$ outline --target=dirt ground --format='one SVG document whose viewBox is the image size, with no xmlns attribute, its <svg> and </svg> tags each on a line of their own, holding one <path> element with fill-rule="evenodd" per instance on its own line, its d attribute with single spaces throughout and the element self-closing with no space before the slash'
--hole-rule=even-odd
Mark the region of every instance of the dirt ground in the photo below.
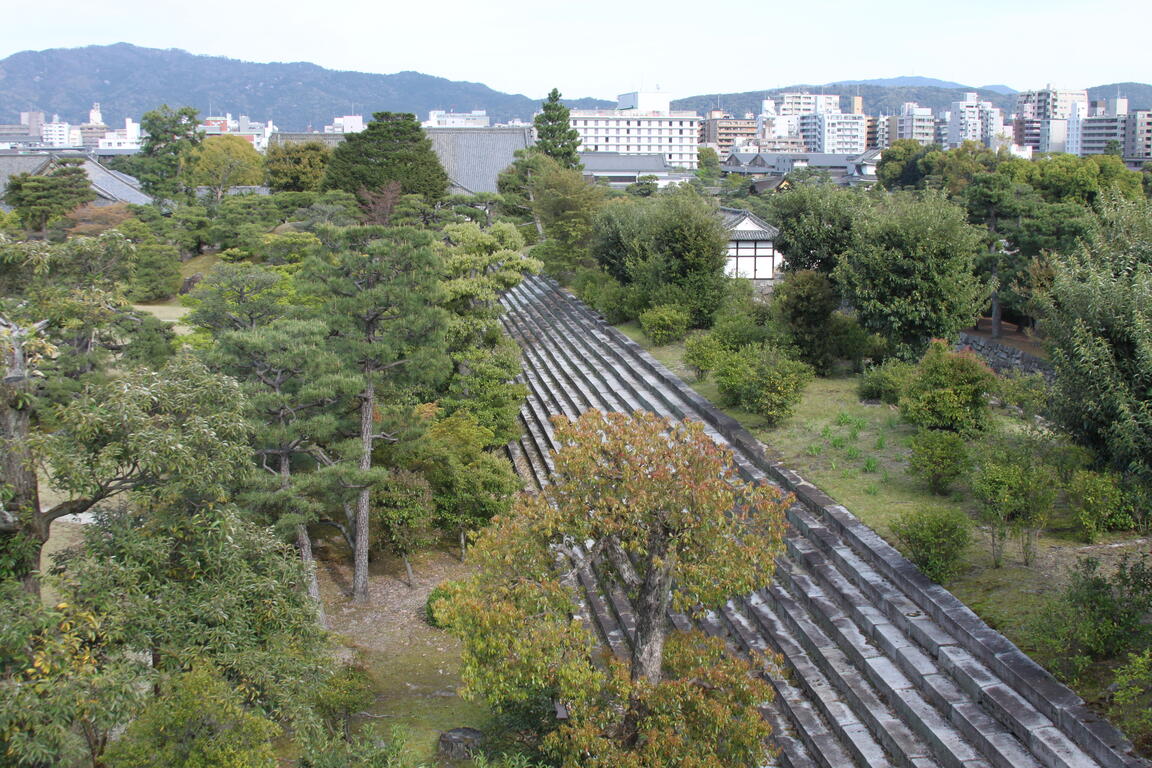
<svg viewBox="0 0 1152 768">
<path fill-rule="evenodd" d="M 459 695 L 460 643 L 445 631 L 431 627 L 423 618 L 428 593 L 440 583 L 466 576 L 470 568 L 453 552 L 443 549 L 422 553 L 411 559 L 415 577 L 415 587 L 408 587 L 402 562 L 395 558 L 381 558 L 371 564 L 368 604 L 360 605 L 350 602 L 352 571 L 343 546 L 330 540 L 317 542 L 316 550 L 321 590 L 330 629 L 344 645 L 348 660 L 364 666 L 376 691 L 376 701 L 368 716 L 360 718 L 361 724 L 374 723 L 387 731 L 397 724 L 408 731 L 410 749 L 416 759 L 434 762 L 438 734 L 454 727 L 468 726 L 484 730 L 490 715 L 482 703 L 465 701 Z"/>
</svg>

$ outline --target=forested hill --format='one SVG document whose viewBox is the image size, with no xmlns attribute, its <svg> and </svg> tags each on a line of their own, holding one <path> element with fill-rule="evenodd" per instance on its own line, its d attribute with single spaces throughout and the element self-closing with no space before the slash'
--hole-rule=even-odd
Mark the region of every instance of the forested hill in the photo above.
<svg viewBox="0 0 1152 768">
<path fill-rule="evenodd" d="M 257 120 L 273 119 L 282 130 L 302 130 L 309 125 L 319 129 L 338 115 L 393 111 L 413 112 L 423 120 L 431 109 L 486 110 L 493 120 L 530 119 L 543 100 L 495 91 L 482 84 L 454 81 L 410 71 L 386 75 L 331 70 L 309 63 L 252 63 L 221 57 L 194 55 L 181 50 L 144 48 L 121 43 L 113 45 L 21 52 L 0 61 L 0 123 L 16 123 L 20 112 L 38 108 L 72 123 L 85 122 L 93 101 L 101 104 L 104 120 L 110 125 L 121 125 L 124 117 L 136 118 L 161 104 L 194 106 L 203 114 L 246 114 Z M 578 108 L 610 107 L 615 103 L 596 99 L 573 99 L 565 103 Z"/>
<path fill-rule="evenodd" d="M 178 49 L 155 49 L 122 44 L 20 52 L 0 61 L 0 123 L 16 123 L 20 111 L 39 109 L 73 123 L 85 122 L 92 103 L 100 102 L 106 124 L 116 126 L 162 104 L 195 106 L 202 114 L 246 114 L 257 120 L 273 119 L 282 130 L 319 129 L 337 115 L 393 111 L 413 112 L 423 120 L 431 109 L 486 110 L 494 121 L 531 118 L 543 99 L 499 92 L 479 83 L 453 81 L 412 71 L 385 75 L 331 70 L 309 63 L 255 63 L 220 57 L 196 55 Z M 701 112 L 718 107 L 735 114 L 759 111 L 761 99 L 783 92 L 799 90 L 862 96 L 867 114 L 894 114 L 909 100 L 942 112 L 971 89 L 950 82 L 921 78 L 891 78 L 886 80 L 791 86 L 757 91 L 693 96 L 673 102 L 675 108 Z M 1092 99 L 1128 96 L 1131 109 L 1152 109 L 1152 85 L 1133 83 L 1100 85 L 1088 90 Z M 981 96 L 1010 112 L 1015 97 L 997 87 L 976 89 Z M 572 108 L 603 108 L 615 105 L 609 100 L 582 98 L 564 100 Z M 845 97 L 842 108 L 851 106 Z"/>
</svg>

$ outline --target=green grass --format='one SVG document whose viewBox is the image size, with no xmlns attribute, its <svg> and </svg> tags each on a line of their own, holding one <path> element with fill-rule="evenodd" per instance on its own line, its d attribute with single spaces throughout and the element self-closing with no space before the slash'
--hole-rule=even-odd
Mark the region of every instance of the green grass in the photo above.
<svg viewBox="0 0 1152 768">
<path fill-rule="evenodd" d="M 858 375 L 818 378 L 808 385 L 794 414 L 775 427 L 768 427 L 762 418 L 731 409 L 721 408 L 751 431 L 779 461 L 812 482 L 895 546 L 891 525 L 902 512 L 928 507 L 957 509 L 973 514 L 977 504 L 962 484 L 946 497 L 931 494 L 922 482 L 907 472 L 909 442 L 916 429 L 903 421 L 896 406 L 861 403 L 856 393 Z M 984 620 L 1026 651 L 1030 651 L 1026 627 L 1047 596 L 1058 592 L 1066 574 L 1084 554 L 1113 560 L 1126 550 L 1134 553 L 1139 545 L 1133 534 L 1111 534 L 1089 549 L 1080 540 L 1068 510 L 1057 507 L 1039 539 L 1036 564 L 1025 568 L 1015 542 L 1010 543 L 1003 568 L 993 568 L 986 533 L 976 528 L 962 573 L 946 586 Z M 676 343 L 648 351 L 702 395 L 719 406 L 715 385 L 711 381 L 697 382 L 680 361 L 684 346 Z M 1110 679 L 1106 661 L 1090 669 L 1078 692 L 1087 700 L 1099 702 Z M 1004 412 L 993 413 L 995 427 L 1017 429 L 1020 424 Z M 647 341 L 637 325 L 620 326 L 620 330 L 647 347 Z"/>
</svg>

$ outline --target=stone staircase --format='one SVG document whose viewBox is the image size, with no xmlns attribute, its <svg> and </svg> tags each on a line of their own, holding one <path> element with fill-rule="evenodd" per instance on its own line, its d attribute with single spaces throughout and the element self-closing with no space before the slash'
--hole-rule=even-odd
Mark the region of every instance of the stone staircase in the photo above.
<svg viewBox="0 0 1152 768">
<path fill-rule="evenodd" d="M 556 447 L 549 418 L 559 414 L 574 417 L 588 409 L 630 412 L 644 409 L 670 418 L 699 420 L 713 439 L 730 447 L 743 478 L 773 483 L 793 493 L 786 546 L 771 584 L 753 594 L 737 597 L 697 622 L 700 629 L 726 639 L 736 651 L 768 650 L 781 654 L 785 668 L 766 677 L 777 696 L 762 712 L 774 728 L 781 766 L 859 766 L 1043 768 L 1150 766 L 1134 755 L 1124 736 L 939 585 L 933 583 L 860 521 L 796 474 L 767 459 L 756 438 L 693 391 L 640 348 L 546 278 L 533 277 L 504 296 L 504 328 L 522 347 L 527 398 L 519 416 L 524 435 L 507 449 L 528 488 L 544 488 L 553 469 L 550 454 Z M 626 656 L 635 624 L 626 596 L 603 576 L 612 568 L 606 561 L 578 572 L 581 611 L 615 653 Z M 687 616 L 669 617 L 679 629 L 692 626 Z"/>
</svg>

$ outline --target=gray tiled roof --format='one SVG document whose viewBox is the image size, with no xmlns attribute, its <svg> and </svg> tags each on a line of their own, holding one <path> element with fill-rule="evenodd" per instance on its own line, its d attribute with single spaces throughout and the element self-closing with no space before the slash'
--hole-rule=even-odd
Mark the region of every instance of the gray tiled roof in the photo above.
<svg viewBox="0 0 1152 768">
<path fill-rule="evenodd" d="M 467 194 L 496 193 L 497 176 L 515 160 L 514 152 L 529 147 L 533 142 L 531 127 L 496 127 L 492 128 L 426 128 L 425 132 L 432 141 L 433 148 L 445 169 L 456 191 Z"/>
<path fill-rule="evenodd" d="M 152 198 L 140 190 L 138 182 L 132 177 L 126 174 L 114 172 L 91 160 L 85 160 L 82 165 L 97 195 L 112 201 L 143 205 L 152 203 Z"/>
<path fill-rule="evenodd" d="M 655 173 L 668 172 L 671 168 L 661 154 L 627 154 L 604 152 L 579 153 L 580 160 L 586 173 L 622 172 Z"/>
<path fill-rule="evenodd" d="M 8 211 L 9 207 L 3 204 L 3 197 L 8 185 L 8 181 L 11 176 L 23 173 L 38 173 L 51 162 L 51 157 L 40 154 L 0 154 L 0 209 Z"/>
<path fill-rule="evenodd" d="M 113 171 L 82 155 L 63 153 L 60 156 L 82 159 L 81 166 L 87 175 L 93 190 L 99 198 L 112 202 L 122 202 L 145 205 L 152 202 L 152 198 L 141 191 L 137 180 L 129 175 Z M 58 157 L 56 153 L 42 152 L 17 154 L 0 154 L 0 198 L 6 190 L 10 176 L 22 173 L 44 173 L 51 167 Z"/>
<path fill-rule="evenodd" d="M 720 207 L 719 211 L 732 239 L 741 240 L 774 240 L 779 234 L 779 230 L 748 210 L 724 207 Z M 742 230 L 736 231 L 732 228 L 746 218 L 759 228 L 752 230 Z"/>
</svg>

